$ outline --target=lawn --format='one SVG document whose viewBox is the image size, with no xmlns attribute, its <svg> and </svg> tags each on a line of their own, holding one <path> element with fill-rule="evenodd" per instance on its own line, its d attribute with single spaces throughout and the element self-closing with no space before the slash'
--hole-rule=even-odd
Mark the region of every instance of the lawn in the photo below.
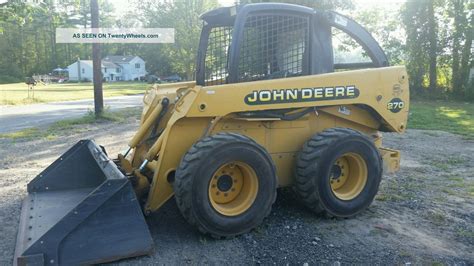
<svg viewBox="0 0 474 266">
<path fill-rule="evenodd" d="M 408 128 L 415 129 L 440 130 L 457 134 L 462 135 L 469 139 L 474 139 L 474 103 L 443 101 L 412 101 L 410 108 L 410 114 Z"/>
<path fill-rule="evenodd" d="M 85 99 L 93 99 L 93 87 L 92 83 L 74 83 L 52 84 L 44 85 L 39 83 L 34 89 L 34 98 L 28 98 L 28 86 L 24 83 L 15 83 L 11 84 L 0 84 L 0 105 L 12 105 L 36 103 L 74 100 Z M 104 83 L 103 87 L 104 91 L 104 97 L 139 94 L 144 92 L 150 85 L 143 82 L 116 82 L 114 83 Z"/>
</svg>

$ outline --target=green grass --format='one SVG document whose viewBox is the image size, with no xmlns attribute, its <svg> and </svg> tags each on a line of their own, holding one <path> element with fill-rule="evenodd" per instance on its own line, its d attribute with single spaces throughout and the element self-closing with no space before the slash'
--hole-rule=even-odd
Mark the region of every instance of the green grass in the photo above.
<svg viewBox="0 0 474 266">
<path fill-rule="evenodd" d="M 473 197 L 474 199 L 474 183 L 470 185 L 469 185 L 467 189 L 468 191 L 469 196 Z"/>
<path fill-rule="evenodd" d="M 77 133 L 86 130 L 82 127 L 77 127 L 77 125 L 82 125 L 109 122 L 122 123 L 131 117 L 136 117 L 138 118 L 141 112 L 141 108 L 133 108 L 127 108 L 117 111 L 109 111 L 107 110 L 97 119 L 92 111 L 91 111 L 83 117 L 75 119 L 67 119 L 56 122 L 44 129 L 36 128 L 30 128 L 15 132 L 10 133 L 0 134 L 0 138 L 3 138 L 17 140 L 44 139 L 51 140 L 59 136 L 66 134 Z"/>
<path fill-rule="evenodd" d="M 427 218 L 436 225 L 442 225 L 445 223 L 447 219 L 445 214 L 441 212 L 433 210 L 432 210 L 427 213 Z"/>
<path fill-rule="evenodd" d="M 474 240 L 474 232 L 470 230 L 466 229 L 458 229 L 456 233 L 457 236 L 462 238 L 466 238 Z"/>
<path fill-rule="evenodd" d="M 34 89 L 34 98 L 28 98 L 28 86 L 24 83 L 15 83 L 11 84 L 0 84 L 0 105 L 14 105 L 47 102 L 63 101 L 85 99 L 93 99 L 93 87 L 92 83 L 74 83 L 52 84 L 44 85 L 39 83 Z M 130 95 L 144 93 L 144 91 L 152 85 L 142 82 L 115 82 L 111 83 L 103 83 L 103 89 L 104 97 Z"/>
<path fill-rule="evenodd" d="M 474 104 L 471 103 L 440 101 L 413 101 L 410 107 L 409 128 L 431 130 L 440 130 L 464 136 L 469 139 L 474 139 Z"/>
</svg>

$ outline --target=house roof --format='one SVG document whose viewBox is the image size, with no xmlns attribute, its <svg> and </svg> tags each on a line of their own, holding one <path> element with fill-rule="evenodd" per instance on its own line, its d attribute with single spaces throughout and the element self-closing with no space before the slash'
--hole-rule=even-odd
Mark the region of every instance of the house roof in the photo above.
<svg viewBox="0 0 474 266">
<path fill-rule="evenodd" d="M 120 66 L 112 62 L 103 60 L 102 62 L 102 66 L 108 68 L 116 68 L 120 67 Z"/>
<path fill-rule="evenodd" d="M 127 63 L 134 59 L 137 56 L 106 56 L 103 60 L 115 63 Z"/>
<path fill-rule="evenodd" d="M 79 60 L 80 62 L 80 64 L 85 64 L 90 66 L 91 68 L 93 65 L 93 61 L 91 60 Z M 73 64 L 76 63 L 75 61 Z"/>
<path fill-rule="evenodd" d="M 108 61 L 104 60 L 102 60 L 102 67 L 109 68 L 116 68 L 120 67 L 120 66 L 112 62 Z M 91 60 L 80 60 L 80 63 L 83 64 L 87 65 L 91 67 L 93 67 L 93 61 Z"/>
</svg>

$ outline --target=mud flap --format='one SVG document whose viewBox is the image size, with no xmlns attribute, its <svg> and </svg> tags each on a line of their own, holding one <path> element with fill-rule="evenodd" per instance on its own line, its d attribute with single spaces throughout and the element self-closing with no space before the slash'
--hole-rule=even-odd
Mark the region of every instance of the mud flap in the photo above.
<svg viewBox="0 0 474 266">
<path fill-rule="evenodd" d="M 23 203 L 15 253 L 14 264 L 23 265 L 66 265 L 89 264 L 112 261 L 124 258 L 148 254 L 153 251 L 153 241 L 144 218 L 139 204 L 129 180 L 123 175 L 100 147 L 90 140 L 81 140 L 28 184 L 28 195 Z"/>
</svg>

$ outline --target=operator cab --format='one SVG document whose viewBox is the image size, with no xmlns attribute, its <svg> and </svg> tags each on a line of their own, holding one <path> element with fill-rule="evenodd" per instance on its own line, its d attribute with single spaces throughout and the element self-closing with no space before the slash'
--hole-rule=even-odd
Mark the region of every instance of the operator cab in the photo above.
<svg viewBox="0 0 474 266">
<path fill-rule="evenodd" d="M 225 7 L 210 11 L 200 16 L 204 21 L 198 52 L 196 77 L 198 85 L 206 86 L 273 79 L 327 73 L 333 72 L 337 69 L 351 69 L 388 66 L 388 61 L 386 55 L 372 36 L 360 25 L 351 19 L 331 11 L 321 11 L 302 6 L 278 3 L 261 3 L 232 7 Z M 332 40 L 332 28 L 337 28 L 351 37 L 363 48 L 365 53 L 370 57 L 371 62 L 364 64 L 335 64 L 334 60 Z"/>
</svg>

